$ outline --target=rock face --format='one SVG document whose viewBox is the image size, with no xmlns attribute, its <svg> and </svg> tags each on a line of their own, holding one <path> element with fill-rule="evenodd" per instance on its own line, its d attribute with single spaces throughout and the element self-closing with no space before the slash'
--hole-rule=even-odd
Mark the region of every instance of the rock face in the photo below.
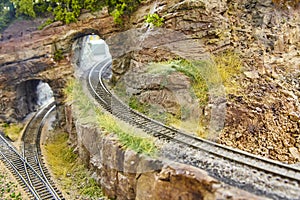
<svg viewBox="0 0 300 200">
<path fill-rule="evenodd" d="M 47 27 L 40 31 L 29 32 L 28 35 L 26 30 L 22 35 L 12 33 L 6 37 L 0 43 L 0 121 L 14 122 L 22 119 L 33 109 L 21 108 L 23 100 L 19 99 L 26 91 L 22 90 L 24 83 L 33 80 L 40 80 L 50 85 L 54 93 L 57 103 L 62 104 L 64 97 L 63 90 L 68 78 L 72 76 L 74 71 L 70 63 L 71 49 L 73 42 L 78 38 L 91 33 L 99 34 L 103 38 L 107 37 L 118 28 L 113 24 L 112 17 L 108 15 L 107 11 L 104 10 L 93 15 L 82 15 L 78 22 L 67 25 L 63 25 L 57 22 Z M 63 60 L 57 62 L 53 60 L 55 53 L 59 50 L 62 52 Z M 34 85 L 30 90 L 35 91 Z"/>
<path fill-rule="evenodd" d="M 182 1 L 146 1 L 137 12 L 132 15 L 128 28 L 144 28 L 143 20 L 145 13 L 154 12 L 165 19 L 164 25 L 159 29 L 145 31 L 142 40 L 143 45 L 127 53 L 121 58 L 116 60 L 113 66 L 114 81 L 127 76 L 126 71 L 135 72 L 146 66 L 150 62 L 163 61 L 176 58 L 197 59 L 208 58 L 226 50 L 235 51 L 240 55 L 243 63 L 243 72 L 234 80 L 239 85 L 238 92 L 226 94 L 226 111 L 225 127 L 218 137 L 221 143 L 235 147 L 270 158 L 291 163 L 299 161 L 298 155 L 300 151 L 299 96 L 299 70 L 300 56 L 299 52 L 300 44 L 300 16 L 299 7 L 285 12 L 274 6 L 271 0 L 265 1 L 258 0 L 244 1 L 192 1 L 188 0 Z M 151 81 L 147 84 L 138 77 L 132 77 L 129 81 L 136 84 L 133 88 L 131 84 L 125 84 L 129 93 L 138 93 L 140 101 L 152 103 L 155 96 L 167 95 L 165 99 L 173 99 L 172 95 L 165 92 L 160 93 L 153 90 L 153 85 Z M 179 103 L 175 101 L 169 112 L 174 112 Z M 211 113 L 212 109 L 208 105 L 203 113 Z M 137 87 L 142 84 L 144 85 L 142 93 Z M 132 65 L 123 65 L 130 62 Z M 138 46 L 138 42 L 133 46 Z"/>
<path fill-rule="evenodd" d="M 154 108 L 158 106 L 162 113 L 163 110 L 174 115 L 180 114 L 181 110 L 181 106 L 187 106 L 191 104 L 197 105 L 197 103 L 191 95 L 191 84 L 189 78 L 182 73 L 174 71 L 166 73 L 155 74 L 155 73 L 148 72 L 147 67 L 133 67 L 131 66 L 138 63 L 134 61 L 128 65 L 131 69 L 117 82 L 117 87 L 120 85 L 126 88 L 125 94 L 123 100 L 128 102 L 128 98 L 133 96 L 137 96 L 140 102 L 148 105 Z M 194 107 L 197 109 L 197 106 Z"/>
<path fill-rule="evenodd" d="M 138 154 L 131 150 L 125 150 L 118 142 L 115 136 L 95 128 L 77 123 L 76 128 L 77 133 L 72 140 L 76 139 L 80 156 L 86 163 L 95 172 L 94 176 L 101 185 L 104 192 L 109 198 L 129 200 L 130 199 L 188 199 L 192 200 L 205 199 L 266 199 L 264 198 L 255 196 L 241 190 L 227 186 L 209 176 L 205 171 L 187 165 L 150 158 L 144 155 Z"/>
</svg>

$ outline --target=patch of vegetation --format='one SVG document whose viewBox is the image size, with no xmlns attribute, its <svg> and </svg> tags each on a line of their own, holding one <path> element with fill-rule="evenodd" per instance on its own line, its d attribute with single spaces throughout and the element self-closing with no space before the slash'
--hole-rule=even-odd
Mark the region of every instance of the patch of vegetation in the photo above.
<svg viewBox="0 0 300 200">
<path fill-rule="evenodd" d="M 234 94 L 238 92 L 239 90 L 239 84 L 236 82 L 235 77 L 239 75 L 240 75 L 242 68 L 243 64 L 241 59 L 237 53 L 232 52 L 228 51 L 229 52 L 224 52 L 217 55 L 213 57 L 214 62 L 216 65 L 219 74 L 221 78 L 227 94 Z"/>
<path fill-rule="evenodd" d="M 55 176 L 60 180 L 63 185 L 65 191 L 79 190 L 79 194 L 84 196 L 86 198 L 91 199 L 103 197 L 103 194 L 101 189 L 94 179 L 90 178 L 91 176 L 90 172 L 87 170 L 78 157 L 79 156 L 72 151 L 75 149 L 70 148 L 67 143 L 68 139 L 68 134 L 64 133 L 59 133 L 49 140 L 45 146 L 45 155 L 50 166 Z"/>
<path fill-rule="evenodd" d="M 160 17 L 157 13 L 152 13 L 154 14 L 149 14 L 146 16 L 145 17 L 145 22 L 149 24 L 150 24 L 151 27 L 155 26 L 156 27 L 160 27 L 162 26 L 164 22 L 164 18 Z"/>
<path fill-rule="evenodd" d="M 208 103 L 209 97 L 216 96 L 222 96 L 229 93 L 232 94 L 238 93 L 239 89 L 239 85 L 236 80 L 241 71 L 242 66 L 242 62 L 238 54 L 231 52 L 224 52 L 214 56 L 210 60 L 190 61 L 182 59 L 177 59 L 159 63 L 151 63 L 148 67 L 148 73 L 164 75 L 167 75 L 175 71 L 181 72 L 190 78 L 192 88 L 191 95 L 198 99 L 200 109 L 204 109 Z M 193 119 L 189 117 L 192 111 L 190 109 L 188 105 L 181 105 L 180 113 L 174 115 L 167 113 L 162 114 L 162 109 L 150 113 L 150 111 L 154 109 L 148 109 L 144 113 L 150 117 L 158 120 L 166 124 L 189 131 L 196 132 L 203 137 L 207 137 L 206 127 L 208 123 L 208 119 L 204 116 L 200 115 L 200 119 Z M 131 107 L 138 110 L 141 106 L 134 101 L 137 106 Z M 148 105 L 149 108 L 153 108 L 153 105 Z"/>
<path fill-rule="evenodd" d="M 1 123 L 1 128 L 7 137 L 9 137 L 12 141 L 16 141 L 19 137 L 23 128 L 24 127 L 20 124 L 9 124 L 3 123 L 2 125 Z"/>
<path fill-rule="evenodd" d="M 193 91 L 199 102 L 200 106 L 203 106 L 207 104 L 208 100 L 208 87 L 211 85 L 207 84 L 207 81 L 213 81 L 207 77 L 211 76 L 213 72 L 214 73 L 212 70 L 211 64 L 207 61 L 202 61 L 192 62 L 185 60 L 173 60 L 166 63 L 169 64 L 171 68 L 175 69 L 177 71 L 181 72 L 190 78 L 193 90 Z"/>
<path fill-rule="evenodd" d="M 0 32 L 2 32 L 15 18 L 15 12 L 13 4 L 8 0 L 2 0 L 0 3 Z"/>
<path fill-rule="evenodd" d="M 9 180 L 7 176 L 3 174 L 0 174 L 0 198 L 4 200 L 21 200 L 22 198 L 21 193 L 19 192 L 17 192 L 17 185 Z"/>
<path fill-rule="evenodd" d="M 140 102 L 137 98 L 137 97 L 133 95 L 133 96 L 130 97 L 128 105 L 129 105 L 129 107 L 135 110 L 136 110 L 141 113 L 147 113 L 147 109 L 148 111 L 149 106 Z"/>
<path fill-rule="evenodd" d="M 135 11 L 138 6 L 142 1 L 143 0 L 110 0 L 106 1 L 108 7 L 111 14 L 114 18 L 114 22 L 118 24 L 122 24 L 122 16 L 125 16 L 130 14 L 134 11 Z"/>
<path fill-rule="evenodd" d="M 133 150 L 138 153 L 142 153 L 148 155 L 154 155 L 156 151 L 156 147 L 153 141 L 150 137 L 144 137 L 136 134 L 137 130 L 132 127 L 130 127 L 126 124 L 122 122 L 118 121 L 113 117 L 110 115 L 104 113 L 100 113 L 96 116 L 99 122 L 100 127 L 105 128 L 108 132 L 115 133 L 118 137 L 121 143 L 126 147 Z"/>
<path fill-rule="evenodd" d="M 54 57 L 53 57 L 55 61 L 59 61 L 63 59 L 64 58 L 62 50 L 58 49 L 60 50 L 56 50 L 54 53 Z"/>
<path fill-rule="evenodd" d="M 38 27 L 38 30 L 41 30 L 47 26 L 53 23 L 53 20 L 51 19 L 47 19 L 45 22 Z"/>
<path fill-rule="evenodd" d="M 71 102 L 78 121 L 84 124 L 89 123 L 97 125 L 98 124 L 97 119 L 96 108 L 94 104 L 86 95 L 80 83 L 76 80 L 72 78 L 68 80 L 67 84 L 64 90 L 64 93 L 66 97 L 66 102 Z"/>
<path fill-rule="evenodd" d="M 149 155 L 154 155 L 156 151 L 156 147 L 153 140 L 149 137 L 145 137 L 142 133 L 139 133 L 134 129 L 128 125 L 119 121 L 113 117 L 109 114 L 101 111 L 100 109 L 96 107 L 94 103 L 86 96 L 80 83 L 77 81 L 71 80 L 73 81 L 69 81 L 65 91 L 66 96 L 70 96 L 68 100 L 73 102 L 73 106 L 78 120 L 82 123 L 91 123 L 95 124 L 108 131 L 117 135 L 121 144 L 125 147 L 129 148 L 139 153 L 143 153 Z"/>
<path fill-rule="evenodd" d="M 92 12 L 100 10 L 104 7 L 107 6 L 116 23 L 122 23 L 121 18 L 133 12 L 141 2 L 143 0 L 104 0 L 106 1 L 98 0 L 52 0 L 46 1 L 38 0 L 40 1 L 22 0 L 4 0 L 10 2 L 14 9 L 16 9 L 16 15 L 19 16 L 23 15 L 33 18 L 37 16 L 43 16 L 52 15 L 55 21 L 61 21 L 67 24 L 73 22 L 77 21 L 77 19 L 80 15 L 82 10 L 88 10 Z"/>
</svg>

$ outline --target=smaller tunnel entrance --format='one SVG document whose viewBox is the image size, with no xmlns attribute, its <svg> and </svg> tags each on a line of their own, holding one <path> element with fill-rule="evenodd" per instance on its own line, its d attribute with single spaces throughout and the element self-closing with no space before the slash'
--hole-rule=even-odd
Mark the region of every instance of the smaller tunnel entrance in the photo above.
<svg viewBox="0 0 300 200">
<path fill-rule="evenodd" d="M 50 101 L 53 97 L 53 92 L 49 85 L 46 83 L 40 80 L 28 80 L 18 85 L 16 90 L 17 96 L 16 114 L 19 119 L 23 119 L 28 114 L 36 110 Z"/>
<path fill-rule="evenodd" d="M 98 35 L 90 34 L 92 35 L 87 35 L 83 37 L 76 40 L 73 45 L 74 56 L 73 59 L 75 66 L 75 76 L 78 78 L 85 78 L 90 69 L 96 64 L 107 59 L 111 59 L 111 55 L 109 51 L 109 47 L 106 42 Z"/>
</svg>

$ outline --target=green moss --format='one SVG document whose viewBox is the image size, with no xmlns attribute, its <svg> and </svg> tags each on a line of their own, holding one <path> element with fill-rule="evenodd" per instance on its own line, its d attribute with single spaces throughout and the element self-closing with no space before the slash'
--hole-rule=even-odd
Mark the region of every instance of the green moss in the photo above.
<svg viewBox="0 0 300 200">
<path fill-rule="evenodd" d="M 45 147 L 45 155 L 52 171 L 56 178 L 60 180 L 64 190 L 67 191 L 74 190 L 79 190 L 79 194 L 84 196 L 89 199 L 104 197 L 101 189 L 94 179 L 90 178 L 91 174 L 85 167 L 82 163 L 77 154 L 73 153 L 74 149 L 69 147 L 67 143 L 68 139 L 68 134 L 64 133 L 58 133 L 52 138 L 48 141 Z"/>
<path fill-rule="evenodd" d="M 115 118 L 110 115 L 104 113 L 99 113 L 98 116 L 97 115 L 100 127 L 105 128 L 108 132 L 112 132 L 116 134 L 118 137 L 120 141 L 124 146 L 133 150 L 137 152 L 138 153 L 143 153 L 147 155 L 154 155 L 156 152 L 156 147 L 152 138 L 138 135 L 139 134 L 136 129 L 132 128 L 134 127 L 129 127 L 129 126 L 122 122 L 118 122 Z"/>
<path fill-rule="evenodd" d="M 145 18 L 145 22 L 149 24 L 151 25 L 149 26 L 161 27 L 164 23 L 164 18 L 160 17 L 157 13 L 152 13 L 154 14 L 149 14 L 144 17 Z"/>
<path fill-rule="evenodd" d="M 147 113 L 148 109 L 149 109 L 149 105 L 141 103 L 137 98 L 137 97 L 133 95 L 133 96 L 130 97 L 128 105 L 129 105 L 129 107 L 135 110 L 136 110 L 141 113 Z"/>
<path fill-rule="evenodd" d="M 1 128 L 7 137 L 8 137 L 13 141 L 15 141 L 20 137 L 23 127 L 21 124 L 9 124 L 3 123 L 2 125 L 1 123 Z"/>
<path fill-rule="evenodd" d="M 22 199 L 21 193 L 17 191 L 17 185 L 14 183 L 10 181 L 9 181 L 7 176 L 3 174 L 0 174 L 0 198 L 3 199 L 20 200 Z"/>
<path fill-rule="evenodd" d="M 59 61 L 63 59 L 64 58 L 62 50 L 58 49 L 60 50 L 56 50 L 54 53 L 54 59 L 55 61 Z"/>
<path fill-rule="evenodd" d="M 47 19 L 45 22 L 38 27 L 38 30 L 41 30 L 45 27 L 53 23 L 53 20 L 51 19 Z"/>
</svg>

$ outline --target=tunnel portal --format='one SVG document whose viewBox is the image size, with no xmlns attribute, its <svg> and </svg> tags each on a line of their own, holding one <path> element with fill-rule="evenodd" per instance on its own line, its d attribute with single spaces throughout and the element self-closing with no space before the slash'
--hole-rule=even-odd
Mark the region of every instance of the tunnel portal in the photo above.
<svg viewBox="0 0 300 200">
<path fill-rule="evenodd" d="M 19 84 L 16 89 L 17 96 L 16 115 L 17 115 L 19 119 L 23 119 L 27 115 L 32 112 L 37 110 L 37 109 L 50 101 L 53 97 L 53 92 L 49 85 L 41 80 L 28 80 Z"/>
</svg>

